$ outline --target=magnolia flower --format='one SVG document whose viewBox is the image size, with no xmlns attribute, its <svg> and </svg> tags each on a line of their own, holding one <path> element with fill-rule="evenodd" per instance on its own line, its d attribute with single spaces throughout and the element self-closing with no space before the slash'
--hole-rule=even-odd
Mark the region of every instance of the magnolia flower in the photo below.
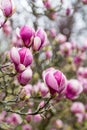
<svg viewBox="0 0 87 130">
<path fill-rule="evenodd" d="M 53 68 L 50 68 L 46 70 L 43 72 L 43 79 L 49 89 L 52 95 L 53 94 L 57 93 L 61 94 L 65 88 L 66 86 L 66 78 L 64 74 L 60 71 Z"/>
<path fill-rule="evenodd" d="M 31 80 L 32 76 L 32 69 L 31 71 L 30 67 L 29 67 L 22 72 L 18 74 L 18 77 L 17 77 L 20 84 L 25 85 Z"/>
<path fill-rule="evenodd" d="M 83 88 L 81 84 L 78 80 L 74 79 L 72 79 L 68 81 L 66 87 L 65 93 L 67 98 L 72 99 L 70 100 L 75 99 L 76 99 L 83 90 Z"/>
<path fill-rule="evenodd" d="M 20 72 L 26 69 L 24 68 L 28 66 L 32 63 L 33 60 L 33 57 L 31 51 L 27 48 L 25 47 L 18 49 L 15 47 L 13 47 L 10 52 L 10 55 L 11 59 L 15 66 L 16 70 Z"/>
<path fill-rule="evenodd" d="M 84 113 L 85 111 L 85 107 L 83 103 L 79 102 L 74 102 L 71 107 L 71 112 L 76 113 L 74 114 L 79 113 Z"/>
<path fill-rule="evenodd" d="M 35 34 L 35 35 L 32 47 L 34 49 L 32 50 L 38 51 L 44 46 L 47 41 L 47 36 L 44 30 L 42 29 L 38 29 Z"/>
<path fill-rule="evenodd" d="M 1 3 L 1 8 L 3 13 L 5 17 L 10 17 L 13 13 L 15 9 L 14 5 L 13 0 L 2 0 Z"/>
<path fill-rule="evenodd" d="M 23 42 L 26 47 L 30 47 L 32 45 L 33 41 L 33 40 L 35 33 L 34 29 L 30 27 L 25 25 L 26 26 L 22 26 L 20 29 L 20 36 Z"/>
</svg>

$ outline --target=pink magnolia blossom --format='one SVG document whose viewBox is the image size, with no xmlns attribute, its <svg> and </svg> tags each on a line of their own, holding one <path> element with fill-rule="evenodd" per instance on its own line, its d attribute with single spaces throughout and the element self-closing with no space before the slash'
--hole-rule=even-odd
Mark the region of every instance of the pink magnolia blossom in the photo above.
<svg viewBox="0 0 87 130">
<path fill-rule="evenodd" d="M 68 8 L 67 7 L 66 12 L 67 17 L 69 15 L 71 11 L 70 8 Z"/>
<path fill-rule="evenodd" d="M 71 112 L 76 113 L 74 114 L 79 113 L 84 113 L 85 111 L 85 107 L 83 103 L 79 102 L 74 102 L 71 107 Z"/>
<path fill-rule="evenodd" d="M 83 4 L 87 4 L 87 0 L 82 0 Z"/>
<path fill-rule="evenodd" d="M 82 60 L 81 56 L 76 55 L 73 59 L 74 63 L 77 65 L 81 64 Z"/>
<path fill-rule="evenodd" d="M 52 56 L 52 51 L 51 50 L 47 50 L 45 53 L 46 57 L 46 59 L 50 59 Z"/>
<path fill-rule="evenodd" d="M 87 38 L 86 40 L 83 44 L 81 48 L 81 51 L 84 52 L 87 50 Z"/>
<path fill-rule="evenodd" d="M 47 41 L 47 36 L 44 30 L 42 29 L 38 29 L 35 34 L 35 35 L 32 47 L 33 47 L 33 50 L 38 51 L 44 46 Z"/>
<path fill-rule="evenodd" d="M 50 19 L 55 20 L 57 19 L 57 13 L 55 12 L 50 13 L 50 17 L 49 15 Z"/>
<path fill-rule="evenodd" d="M 28 115 L 25 117 L 28 122 L 30 122 L 32 118 L 32 115 Z M 29 108 L 28 113 L 31 113 L 33 111 L 30 109 Z"/>
<path fill-rule="evenodd" d="M 17 77 L 20 84 L 24 85 L 29 84 L 27 83 L 31 80 L 32 76 L 32 69 L 31 71 L 30 67 L 27 68 L 22 72 L 18 74 L 18 77 Z"/>
<path fill-rule="evenodd" d="M 63 43 L 65 44 L 60 45 L 60 49 L 61 53 L 65 56 L 69 56 L 72 52 L 72 48 L 71 43 L 67 42 Z"/>
<path fill-rule="evenodd" d="M 12 114 L 6 118 L 6 122 L 11 123 L 9 124 L 17 125 L 22 123 L 22 118 L 20 117 L 21 116 L 15 113 L 14 113 Z"/>
<path fill-rule="evenodd" d="M 72 99 L 70 100 L 75 99 L 76 99 L 83 90 L 83 88 L 81 84 L 78 80 L 74 79 L 72 79 L 68 81 L 67 84 L 65 92 L 67 98 Z"/>
<path fill-rule="evenodd" d="M 38 115 L 33 116 L 33 121 L 35 122 L 39 122 L 43 119 L 42 118 L 40 114 L 36 114 Z"/>
<path fill-rule="evenodd" d="M 87 67 L 79 67 L 78 72 L 77 70 L 77 75 L 78 77 L 87 78 Z"/>
<path fill-rule="evenodd" d="M 38 82 L 37 87 L 39 88 L 39 92 L 40 92 L 42 97 L 46 96 L 48 92 L 48 87 L 46 86 L 45 85 L 43 82 Z"/>
<path fill-rule="evenodd" d="M 32 130 L 32 128 L 30 124 L 26 124 L 22 126 L 22 130 Z"/>
<path fill-rule="evenodd" d="M 76 116 L 77 120 L 78 123 L 82 123 L 84 119 L 84 114 L 82 113 L 78 113 L 74 116 Z"/>
<path fill-rule="evenodd" d="M 29 98 L 31 96 L 32 90 L 32 88 L 33 90 L 32 85 L 28 84 L 29 85 L 25 85 L 21 91 L 20 95 L 22 96 L 20 97 L 25 97 Z"/>
<path fill-rule="evenodd" d="M 53 68 L 50 68 L 46 70 L 43 72 L 43 79 L 49 89 L 51 93 L 51 94 L 60 93 L 58 94 L 62 93 L 66 86 L 66 78 L 64 74 L 60 71 Z"/>
<path fill-rule="evenodd" d="M 43 101 L 41 101 L 38 106 L 38 108 L 43 108 L 45 104 L 45 102 Z"/>
<path fill-rule="evenodd" d="M 13 47 L 10 52 L 10 56 L 12 61 L 15 65 L 16 70 L 19 71 L 19 72 L 24 70 L 25 68 L 25 67 L 29 66 L 32 62 L 33 61 L 33 57 L 31 51 L 27 48 L 25 47 L 18 49 L 15 47 Z"/>
<path fill-rule="evenodd" d="M 81 77 L 83 77 L 84 67 L 79 67 L 78 71 L 77 69 L 77 74 L 78 78 Z"/>
<path fill-rule="evenodd" d="M 46 8 L 49 9 L 51 8 L 51 4 L 49 0 L 44 0 L 43 3 Z"/>
<path fill-rule="evenodd" d="M 52 36 L 53 38 L 56 36 L 56 32 L 55 28 L 52 28 L 50 31 L 51 38 Z"/>
<path fill-rule="evenodd" d="M 1 8 L 3 13 L 5 17 L 9 17 L 13 14 L 14 8 L 13 0 L 2 0 L 1 3 Z"/>
<path fill-rule="evenodd" d="M 60 129 L 61 128 L 63 127 L 63 124 L 62 120 L 58 119 L 57 119 L 55 123 L 56 127 Z"/>
<path fill-rule="evenodd" d="M 32 45 L 33 41 L 33 40 L 35 33 L 34 29 L 26 25 L 25 25 L 21 27 L 20 30 L 20 36 L 23 42 L 26 47 L 30 47 Z"/>
<path fill-rule="evenodd" d="M 65 35 L 61 34 L 58 34 L 57 38 L 56 36 L 56 41 L 58 41 L 58 43 L 62 43 L 66 42 L 67 39 Z"/>
</svg>

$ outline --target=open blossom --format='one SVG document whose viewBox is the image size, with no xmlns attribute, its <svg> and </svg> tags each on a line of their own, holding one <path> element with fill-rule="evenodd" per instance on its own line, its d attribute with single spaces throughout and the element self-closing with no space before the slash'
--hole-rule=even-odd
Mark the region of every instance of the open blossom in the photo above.
<svg viewBox="0 0 87 130">
<path fill-rule="evenodd" d="M 27 68 L 22 72 L 18 74 L 18 77 L 17 77 L 20 84 L 25 85 L 31 80 L 32 76 L 32 69 L 31 71 L 30 67 Z"/>
<path fill-rule="evenodd" d="M 51 93 L 51 94 L 60 93 L 58 94 L 62 93 L 66 86 L 66 78 L 64 74 L 60 71 L 53 68 L 50 68 L 46 70 L 43 72 L 43 79 L 49 89 Z"/>
<path fill-rule="evenodd" d="M 20 30 L 20 36 L 23 42 L 26 47 L 30 47 L 32 45 L 33 41 L 33 40 L 35 33 L 34 29 L 26 25 L 25 25 L 21 27 Z"/>
<path fill-rule="evenodd" d="M 13 47 L 10 52 L 10 56 L 12 61 L 14 64 L 17 71 L 19 71 L 19 72 L 24 70 L 25 68 L 25 67 L 29 66 L 32 62 L 33 61 L 33 57 L 31 51 L 27 48 L 25 47 L 17 49 L 16 47 Z"/>
<path fill-rule="evenodd" d="M 80 82 L 79 84 L 79 81 L 75 79 L 72 79 L 68 81 L 67 84 L 65 92 L 67 98 L 72 99 L 70 100 L 75 99 L 76 99 L 83 90 L 83 88 L 81 84 Z"/>
<path fill-rule="evenodd" d="M 42 29 L 38 29 L 35 33 L 35 35 L 32 47 L 34 49 L 32 50 L 38 51 L 44 46 L 47 41 L 47 36 L 44 30 Z"/>
<path fill-rule="evenodd" d="M 1 8 L 3 13 L 5 17 L 9 17 L 13 14 L 14 8 L 13 0 L 2 0 L 1 3 Z"/>
</svg>

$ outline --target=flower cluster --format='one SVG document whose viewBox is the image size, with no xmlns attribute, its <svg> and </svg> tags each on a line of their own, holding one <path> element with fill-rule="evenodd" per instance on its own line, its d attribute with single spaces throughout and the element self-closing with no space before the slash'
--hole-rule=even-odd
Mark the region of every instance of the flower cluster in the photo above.
<svg viewBox="0 0 87 130">
<path fill-rule="evenodd" d="M 14 64 L 16 70 L 18 74 L 17 79 L 18 77 L 18 82 L 19 80 L 20 84 L 25 85 L 31 80 L 32 76 L 32 71 L 30 67 L 31 63 L 32 65 L 33 59 L 32 50 L 37 51 L 38 51 L 45 45 L 47 41 L 47 37 L 45 31 L 41 29 L 39 29 L 35 32 L 33 28 L 26 26 L 22 26 L 19 31 L 19 35 L 22 43 L 23 40 L 24 47 L 19 48 L 17 47 L 13 47 L 10 52 L 10 57 L 12 61 Z"/>
</svg>

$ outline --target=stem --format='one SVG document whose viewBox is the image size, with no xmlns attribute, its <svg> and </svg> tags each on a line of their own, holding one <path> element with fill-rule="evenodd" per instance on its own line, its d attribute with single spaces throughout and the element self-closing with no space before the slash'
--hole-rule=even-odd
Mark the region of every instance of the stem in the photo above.
<svg viewBox="0 0 87 130">
<path fill-rule="evenodd" d="M 4 26 L 8 19 L 9 18 L 5 18 L 4 22 L 0 25 L 0 29 Z"/>
</svg>

